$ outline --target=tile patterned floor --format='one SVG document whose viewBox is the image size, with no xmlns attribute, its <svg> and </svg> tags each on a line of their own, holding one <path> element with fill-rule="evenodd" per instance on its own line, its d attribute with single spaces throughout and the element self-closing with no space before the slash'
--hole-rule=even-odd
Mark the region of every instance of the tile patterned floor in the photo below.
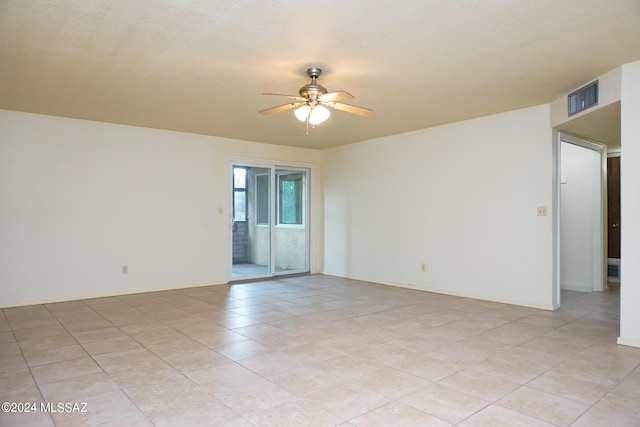
<svg viewBox="0 0 640 427">
<path fill-rule="evenodd" d="M 640 349 L 615 345 L 619 330 L 619 294 L 612 292 L 587 294 L 562 292 L 563 309 L 553 312 L 403 289 L 325 276 L 304 276 L 255 283 L 176 290 L 3 309 L 0 319 L 0 402 L 35 402 L 38 413 L 0 413 L 0 426 L 186 426 L 453 426 L 640 426 Z M 86 412 L 65 412 L 41 412 L 40 403 L 86 403 Z"/>
</svg>

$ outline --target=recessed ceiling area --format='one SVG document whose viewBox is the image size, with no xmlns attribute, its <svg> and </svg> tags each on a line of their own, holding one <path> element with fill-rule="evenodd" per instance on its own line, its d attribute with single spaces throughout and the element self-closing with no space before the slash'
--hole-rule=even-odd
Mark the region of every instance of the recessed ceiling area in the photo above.
<svg viewBox="0 0 640 427">
<path fill-rule="evenodd" d="M 2 0 L 0 7 L 0 109 L 21 111 L 216 136 L 225 138 L 321 149 L 552 102 L 577 87 L 622 64 L 640 60 L 640 3 L 636 0 L 540 0 L 525 2 L 459 0 L 413 0 L 378 2 L 363 1 L 333 2 L 301 0 L 296 2 L 147 0 L 74 1 L 62 0 L 53 2 Z M 352 103 L 375 110 L 370 118 L 334 111 L 331 118 L 305 135 L 305 128 L 290 111 L 266 117 L 257 113 L 275 104 L 262 92 L 294 93 L 309 81 L 305 69 L 314 66 L 324 70 L 318 82 L 330 91 L 346 90 L 356 97 Z M 607 110 L 592 117 L 592 122 L 577 121 L 570 126 L 578 133 L 600 120 L 615 120 L 615 113 Z"/>
<path fill-rule="evenodd" d="M 581 138 L 605 144 L 609 151 L 619 151 L 621 148 L 621 108 L 620 101 L 609 105 L 593 110 L 560 125 L 557 129 Z"/>
</svg>

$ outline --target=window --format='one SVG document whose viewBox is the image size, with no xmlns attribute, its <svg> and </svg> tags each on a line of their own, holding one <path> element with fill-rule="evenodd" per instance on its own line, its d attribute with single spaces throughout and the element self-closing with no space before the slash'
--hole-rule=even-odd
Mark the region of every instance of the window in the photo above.
<svg viewBox="0 0 640 427">
<path fill-rule="evenodd" d="M 246 221 L 247 215 L 247 198 L 246 194 L 247 180 L 247 168 L 235 167 L 233 169 L 233 215 L 234 221 L 242 222 Z"/>
<path fill-rule="evenodd" d="M 296 173 L 290 173 L 278 174 L 278 223 L 290 225 L 303 225 L 303 185 L 304 187 L 303 173 L 298 172 Z"/>
<path fill-rule="evenodd" d="M 268 225 L 269 223 L 270 208 L 269 203 L 269 174 L 259 174 L 255 176 L 256 180 L 256 225 Z"/>
</svg>

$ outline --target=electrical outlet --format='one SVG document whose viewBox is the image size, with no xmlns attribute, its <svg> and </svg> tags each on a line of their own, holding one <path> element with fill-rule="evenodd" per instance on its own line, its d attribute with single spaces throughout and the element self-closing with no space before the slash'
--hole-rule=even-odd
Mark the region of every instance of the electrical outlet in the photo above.
<svg viewBox="0 0 640 427">
<path fill-rule="evenodd" d="M 121 272 L 123 274 L 128 274 L 128 265 L 122 265 Z"/>
<path fill-rule="evenodd" d="M 537 216 L 547 216 L 547 207 L 545 206 L 538 206 L 537 209 Z"/>
<path fill-rule="evenodd" d="M 426 272 L 426 265 L 427 264 L 423 263 L 421 265 L 421 272 Z"/>
</svg>

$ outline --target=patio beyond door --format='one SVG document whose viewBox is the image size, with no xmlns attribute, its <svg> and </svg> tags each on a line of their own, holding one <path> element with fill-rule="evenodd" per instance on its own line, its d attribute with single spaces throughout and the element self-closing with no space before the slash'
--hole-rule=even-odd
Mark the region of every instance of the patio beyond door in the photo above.
<svg viewBox="0 0 640 427">
<path fill-rule="evenodd" d="M 232 164 L 233 179 L 232 198 L 233 209 L 232 250 L 232 280 L 238 280 L 279 275 L 304 273 L 309 271 L 308 216 L 308 169 L 244 164 Z"/>
</svg>

